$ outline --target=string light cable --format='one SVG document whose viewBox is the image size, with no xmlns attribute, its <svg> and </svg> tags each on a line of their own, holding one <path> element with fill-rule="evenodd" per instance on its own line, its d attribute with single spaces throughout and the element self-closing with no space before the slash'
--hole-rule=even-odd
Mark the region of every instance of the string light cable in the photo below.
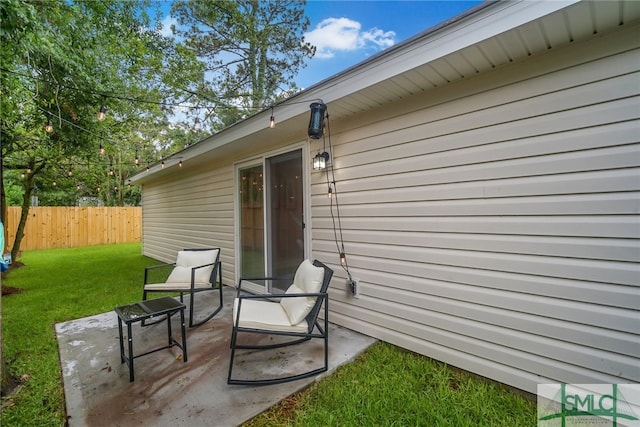
<svg viewBox="0 0 640 427">
<path fill-rule="evenodd" d="M 331 215 L 335 242 L 337 250 L 340 256 L 340 265 L 346 273 L 350 282 L 353 281 L 349 268 L 345 250 L 339 205 L 338 194 L 335 177 L 334 162 L 332 161 L 327 169 L 325 169 L 325 174 L 327 185 L 330 191 L 330 213 Z M 328 141 L 328 145 L 331 158 L 333 160 L 333 150 L 331 136 L 330 124 L 328 108 L 326 113 L 327 125 L 327 138 L 323 133 L 323 147 L 325 144 L 325 137 Z"/>
</svg>

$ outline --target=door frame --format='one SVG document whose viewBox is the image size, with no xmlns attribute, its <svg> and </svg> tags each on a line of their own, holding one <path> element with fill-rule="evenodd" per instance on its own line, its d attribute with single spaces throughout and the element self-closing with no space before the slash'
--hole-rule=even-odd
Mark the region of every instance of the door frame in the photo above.
<svg viewBox="0 0 640 427">
<path fill-rule="evenodd" d="M 233 189 L 234 201 L 234 245 L 235 249 L 234 260 L 235 284 L 239 282 L 241 274 L 240 271 L 241 267 L 240 258 L 241 245 L 240 236 L 241 223 L 240 206 L 241 204 L 239 190 L 239 170 L 251 166 L 261 165 L 263 169 L 263 179 L 265 179 L 266 167 L 266 159 L 298 150 L 302 150 L 302 155 L 301 159 L 302 163 L 303 219 L 305 226 L 303 230 L 304 246 L 303 244 L 304 258 L 308 258 L 311 253 L 311 200 L 310 191 L 311 185 L 310 181 L 311 165 L 309 144 L 305 141 L 292 144 L 239 160 L 234 163 Z M 248 291 L 256 293 L 267 293 L 266 286 L 262 286 L 255 284 L 247 283 L 242 286 L 246 286 Z M 268 225 L 267 221 L 266 202 L 263 216 L 264 232 L 264 246 L 266 251 L 268 247 L 266 240 L 268 236 L 267 229 Z M 266 200 L 266 188 L 264 197 Z M 268 268 L 266 264 L 264 268 Z"/>
</svg>

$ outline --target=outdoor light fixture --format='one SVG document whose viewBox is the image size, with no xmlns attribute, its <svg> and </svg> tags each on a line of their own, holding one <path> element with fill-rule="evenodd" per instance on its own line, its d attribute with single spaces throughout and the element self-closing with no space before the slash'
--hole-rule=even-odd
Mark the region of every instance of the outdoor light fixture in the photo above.
<svg viewBox="0 0 640 427">
<path fill-rule="evenodd" d="M 106 106 L 103 104 L 102 104 L 98 113 L 97 117 L 99 121 L 101 121 L 105 120 L 106 114 Z"/>
<path fill-rule="evenodd" d="M 48 121 L 45 127 L 45 131 L 48 133 L 52 133 L 53 131 L 53 124 L 51 119 L 48 119 Z"/>
<path fill-rule="evenodd" d="M 309 105 L 311 110 L 310 120 L 308 128 L 308 136 L 313 139 L 320 139 L 323 135 L 324 117 L 327 108 L 325 104 L 321 102 L 315 102 Z"/>
<path fill-rule="evenodd" d="M 329 153 L 325 152 L 320 153 L 319 151 L 315 156 L 313 160 L 313 169 L 318 170 L 324 169 L 327 167 L 328 161 L 330 157 Z"/>
</svg>

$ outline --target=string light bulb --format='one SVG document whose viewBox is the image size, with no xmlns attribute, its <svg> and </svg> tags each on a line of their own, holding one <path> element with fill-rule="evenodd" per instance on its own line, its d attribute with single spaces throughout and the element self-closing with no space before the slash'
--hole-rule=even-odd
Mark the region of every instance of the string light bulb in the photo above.
<svg viewBox="0 0 640 427">
<path fill-rule="evenodd" d="M 105 151 L 104 147 L 103 146 L 101 142 L 99 146 L 99 151 L 101 155 L 103 155 Z"/>
<path fill-rule="evenodd" d="M 183 165 L 183 163 L 181 159 L 178 164 L 179 167 L 181 168 Z"/>
<path fill-rule="evenodd" d="M 344 252 L 341 252 L 340 255 L 340 262 L 341 266 L 346 267 L 346 256 Z"/>
<path fill-rule="evenodd" d="M 331 186 L 329 186 L 327 195 L 329 199 L 332 199 L 333 193 Z"/>
<path fill-rule="evenodd" d="M 73 172 L 71 168 L 67 171 L 69 172 L 66 174 L 70 177 L 73 176 Z"/>
<path fill-rule="evenodd" d="M 99 111 L 97 115 L 97 117 L 99 121 L 104 121 L 106 117 L 106 106 L 103 104 L 102 104 Z"/>
<path fill-rule="evenodd" d="M 52 133 L 54 129 L 53 128 L 53 124 L 51 119 L 48 119 L 47 123 L 45 127 L 45 131 L 48 133 Z"/>
<path fill-rule="evenodd" d="M 273 114 L 273 107 L 271 107 L 271 114 L 269 124 L 270 129 L 275 127 L 275 118 Z"/>
<path fill-rule="evenodd" d="M 161 163 L 161 168 L 164 168 L 165 166 L 165 164 L 164 159 Z"/>
</svg>

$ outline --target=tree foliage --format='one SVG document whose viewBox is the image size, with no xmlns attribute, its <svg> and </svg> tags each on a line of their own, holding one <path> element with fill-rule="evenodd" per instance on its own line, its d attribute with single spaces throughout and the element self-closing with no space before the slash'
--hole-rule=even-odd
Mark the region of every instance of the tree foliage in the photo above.
<svg viewBox="0 0 640 427">
<path fill-rule="evenodd" d="M 3 0 L 0 4 L 0 91 L 3 101 L 0 107 L 0 136 L 2 144 L 3 184 L 8 180 L 8 188 L 18 183 L 23 189 L 22 215 L 12 253 L 16 258 L 32 197 L 36 196 L 50 204 L 75 204 L 83 197 L 97 198 L 111 205 L 134 204 L 140 199 L 139 190 L 126 187 L 124 179 L 135 172 L 134 158 L 137 153 L 145 162 L 155 161 L 157 154 L 151 138 L 140 130 L 154 128 L 151 134 L 157 135 L 157 128 L 167 126 L 166 112 L 161 108 L 166 69 L 162 65 L 169 59 L 166 53 L 173 44 L 172 40 L 161 37 L 145 12 L 152 5 L 148 2 L 88 1 L 43 1 Z M 98 120 L 96 113 L 103 104 L 108 113 L 104 121 Z M 49 122 L 52 132 L 44 131 Z M 3 207 L 6 200 L 2 191 Z"/>
<path fill-rule="evenodd" d="M 222 0 L 213 2 L 205 0 L 184 0 L 174 2 L 172 11 L 180 25 L 173 28 L 174 33 L 184 40 L 184 45 L 204 62 L 206 77 L 195 90 L 217 101 L 215 117 L 222 126 L 230 124 L 242 116 L 272 104 L 280 92 L 295 90 L 294 77 L 306 60 L 314 55 L 315 49 L 311 44 L 305 41 L 303 35 L 310 23 L 304 12 L 305 1 L 279 0 L 265 2 L 257 0 Z"/>
<path fill-rule="evenodd" d="M 83 201 L 99 201 L 107 205 L 137 204 L 140 200 L 140 190 L 126 185 L 126 179 L 143 167 L 204 138 L 209 134 L 275 102 L 279 95 L 297 90 L 292 78 L 316 49 L 302 38 L 310 21 L 304 16 L 304 1 L 280 0 L 261 2 L 256 0 L 176 1 L 171 9 L 181 26 L 174 28 L 175 37 L 163 37 L 155 10 L 162 4 L 149 0 L 123 1 L 53 0 L 1 0 L 0 7 L 0 139 L 2 146 L 2 218 L 6 218 L 6 201 L 16 202 L 17 187 L 21 190 L 22 219 L 18 225 L 12 253 L 16 259 L 32 199 L 43 205 L 74 205 Z M 106 119 L 100 121 L 96 115 L 102 105 L 106 108 Z M 200 118 L 199 126 L 189 120 Z"/>
</svg>

